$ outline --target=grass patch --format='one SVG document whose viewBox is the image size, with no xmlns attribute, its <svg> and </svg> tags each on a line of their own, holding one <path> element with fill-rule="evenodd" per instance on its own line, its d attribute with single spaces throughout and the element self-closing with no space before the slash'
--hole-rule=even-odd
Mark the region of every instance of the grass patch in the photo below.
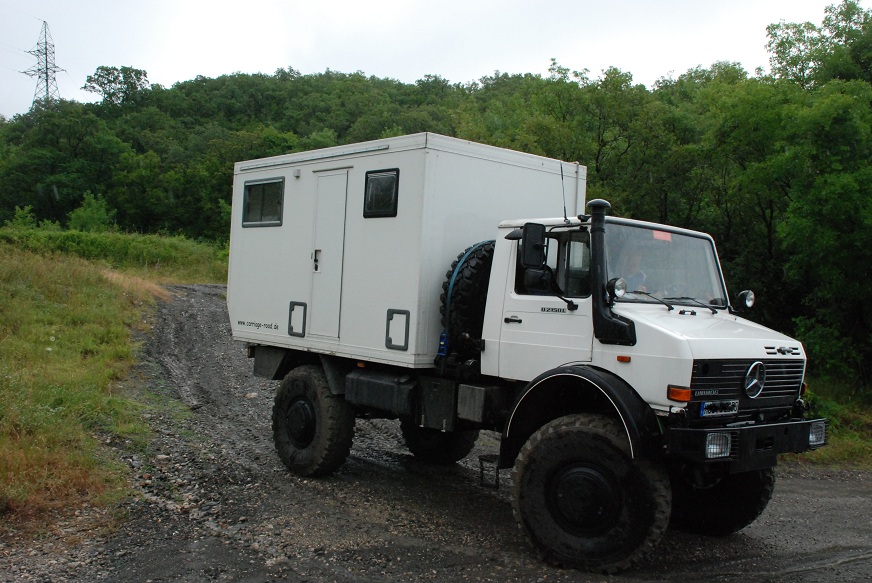
<svg viewBox="0 0 872 583">
<path fill-rule="evenodd" d="M 174 283 L 226 283 L 228 249 L 211 244 L 199 243 L 180 236 L 169 237 L 165 236 L 100 232 L 63 231 L 47 229 L 7 226 L 0 229 L 0 243 L 5 243 L 43 255 L 57 253 L 86 259 L 100 264 L 109 269 L 118 270 L 161 284 Z"/>
<path fill-rule="evenodd" d="M 872 469 L 872 398 L 857 387 L 843 382 L 823 379 L 810 379 L 811 390 L 807 398 L 811 408 L 811 416 L 828 418 L 828 444 L 824 448 L 797 456 L 784 456 L 790 462 L 824 465 L 842 468 Z"/>
<path fill-rule="evenodd" d="M 119 272 L 107 269 L 102 269 L 101 273 L 108 281 L 120 287 L 130 293 L 136 294 L 140 294 L 144 293 L 148 296 L 152 296 L 164 301 L 171 301 L 171 295 L 166 289 L 155 283 L 138 276 Z"/>
<path fill-rule="evenodd" d="M 159 284 L 174 283 L 222 283 L 226 281 L 226 249 L 177 237 L 60 231 L 35 228 L 0 227 L 0 364 L 0 515 L 37 516 L 48 511 L 113 500 L 126 494 L 125 470 L 112 460 L 102 442 L 119 438 L 145 448 L 151 433 L 142 416 L 155 412 L 155 403 L 133 401 L 122 389 L 135 362 L 134 331 L 145 329 L 145 318 L 156 300 L 170 301 L 170 294 Z"/>
<path fill-rule="evenodd" d="M 118 495 L 123 486 L 123 474 L 102 458 L 98 443 L 100 434 L 129 435 L 141 434 L 147 430 L 139 417 L 137 405 L 120 394 L 119 387 L 135 360 L 131 333 L 142 321 L 141 313 L 155 300 L 151 286 L 136 284 L 136 280 L 119 279 L 85 260 L 73 257 L 43 256 L 0 243 L 0 336 L 0 508 L 27 513 L 68 506 L 83 500 L 93 501 Z"/>
</svg>

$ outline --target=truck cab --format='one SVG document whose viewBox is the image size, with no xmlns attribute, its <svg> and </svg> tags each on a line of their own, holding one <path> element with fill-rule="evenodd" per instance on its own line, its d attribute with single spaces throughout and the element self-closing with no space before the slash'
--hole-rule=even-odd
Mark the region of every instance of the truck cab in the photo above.
<svg viewBox="0 0 872 583">
<path fill-rule="evenodd" d="M 497 236 L 482 337 L 486 348 L 481 354 L 481 374 L 527 382 L 528 386 L 515 408 L 523 407 L 525 401 L 547 401 L 550 390 L 562 395 L 563 378 L 576 370 L 594 369 L 632 388 L 633 399 L 643 400 L 646 406 L 621 410 L 626 397 L 609 396 L 635 450 L 653 449 L 644 442 L 653 439 L 659 452 L 694 462 L 717 462 L 735 472 L 772 467 L 778 453 L 822 446 L 825 440 L 825 422 L 803 422 L 805 354 L 800 342 L 739 316 L 740 308 L 731 306 L 713 239 L 706 234 L 668 226 L 604 216 L 608 202 L 590 201 L 591 215 L 572 220 L 558 219 L 536 222 L 504 221 Z M 509 418 L 503 436 L 511 437 L 514 413 Z M 648 438 L 630 428 L 650 426 Z M 514 455 L 517 444 L 504 453 L 507 462 Z M 633 421 L 631 410 L 642 410 L 645 414 Z"/>
</svg>

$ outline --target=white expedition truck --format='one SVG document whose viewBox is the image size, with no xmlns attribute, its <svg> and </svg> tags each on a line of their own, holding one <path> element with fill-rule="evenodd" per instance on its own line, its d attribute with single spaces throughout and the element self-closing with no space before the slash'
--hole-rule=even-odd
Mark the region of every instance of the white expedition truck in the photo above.
<svg viewBox="0 0 872 583">
<path fill-rule="evenodd" d="M 406 443 L 415 457 L 435 463 L 452 463 L 468 455 L 481 429 L 501 435 L 497 468 L 512 468 L 513 512 L 529 539 L 551 563 L 610 573 L 637 563 L 653 549 L 668 525 L 706 535 L 728 535 L 759 517 L 772 495 L 777 454 L 815 449 L 826 443 L 826 420 L 804 418 L 805 354 L 800 342 L 739 317 L 730 303 L 712 238 L 700 232 L 607 216 L 608 202 L 593 199 L 584 207 L 586 170 L 584 166 L 426 133 L 236 163 L 235 167 L 227 303 L 234 338 L 247 344 L 256 375 L 281 381 L 271 416 L 275 443 L 281 461 L 296 475 L 323 475 L 338 469 L 350 451 L 356 417 L 399 419 Z M 739 307 L 750 307 L 754 295 L 742 292 Z M 512 218 L 557 215 L 550 219 Z"/>
</svg>

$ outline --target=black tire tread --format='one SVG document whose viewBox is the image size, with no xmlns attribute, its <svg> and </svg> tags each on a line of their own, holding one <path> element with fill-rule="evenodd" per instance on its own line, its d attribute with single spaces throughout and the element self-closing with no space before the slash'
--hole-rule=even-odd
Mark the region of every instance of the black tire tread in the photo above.
<svg viewBox="0 0 872 583">
<path fill-rule="evenodd" d="M 447 272 L 442 288 L 440 313 L 442 328 L 449 331 L 449 344 L 451 351 L 457 352 L 464 358 L 476 356 L 477 351 L 468 346 L 463 340 L 463 335 L 467 334 L 472 338 L 477 339 L 481 337 L 488 286 L 494 251 L 494 242 L 485 242 L 473 250 L 461 267 L 455 279 L 449 310 L 448 305 L 448 292 L 452 275 L 462 259 L 475 245 L 468 247 L 456 258 Z"/>
<path fill-rule="evenodd" d="M 719 537 L 730 535 L 748 526 L 762 514 L 772 497 L 775 484 L 775 474 L 772 468 L 728 475 L 717 484 L 707 489 L 695 489 L 678 477 L 673 477 L 674 504 L 671 525 L 675 529 L 695 534 Z"/>
<path fill-rule="evenodd" d="M 304 476 L 322 476 L 332 473 L 342 465 L 349 455 L 353 440 L 354 433 L 355 413 L 349 404 L 341 397 L 331 393 L 325 373 L 320 366 L 311 364 L 297 367 L 288 373 L 278 389 L 272 415 L 272 425 L 275 444 L 281 460 L 292 473 Z M 312 460 L 304 463 L 295 463 L 296 457 L 292 455 L 294 447 L 282 433 L 282 406 L 285 400 L 293 397 L 294 381 L 298 379 L 311 382 L 316 402 L 320 415 L 315 441 L 310 447 L 312 451 Z"/>
<path fill-rule="evenodd" d="M 554 566 L 576 568 L 608 574 L 612 574 L 635 566 L 651 555 L 667 529 L 669 524 L 671 507 L 671 488 L 668 474 L 662 465 L 644 460 L 632 460 L 633 464 L 651 487 L 655 510 L 653 522 L 650 526 L 642 544 L 622 560 L 604 564 L 589 561 L 582 557 L 577 557 L 570 560 L 560 559 L 539 544 L 525 525 L 520 505 L 522 476 L 531 462 L 531 454 L 541 441 L 565 432 L 587 431 L 604 437 L 629 457 L 630 449 L 625 431 L 615 420 L 598 415 L 584 414 L 575 414 L 559 418 L 546 424 L 533 433 L 520 451 L 512 472 L 512 501 L 514 517 L 533 546 L 539 549 L 541 558 Z"/>
</svg>

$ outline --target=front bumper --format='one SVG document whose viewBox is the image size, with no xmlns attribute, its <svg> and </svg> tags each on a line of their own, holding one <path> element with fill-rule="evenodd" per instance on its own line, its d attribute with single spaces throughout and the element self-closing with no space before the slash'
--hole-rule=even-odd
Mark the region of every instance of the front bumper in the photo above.
<svg viewBox="0 0 872 583">
<path fill-rule="evenodd" d="M 665 435 L 666 451 L 668 455 L 699 463 L 730 463 L 730 471 L 734 473 L 773 467 L 777 461 L 777 455 L 783 453 L 800 453 L 826 445 L 826 419 L 793 419 L 785 422 L 709 428 L 667 428 Z"/>
</svg>

